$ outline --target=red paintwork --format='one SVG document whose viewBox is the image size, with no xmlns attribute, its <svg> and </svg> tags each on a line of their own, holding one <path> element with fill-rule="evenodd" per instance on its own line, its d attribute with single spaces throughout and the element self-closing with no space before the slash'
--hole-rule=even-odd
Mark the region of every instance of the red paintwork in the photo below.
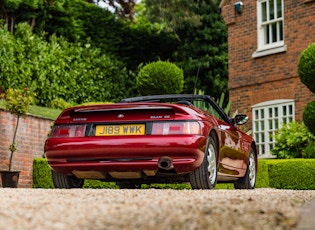
<svg viewBox="0 0 315 230">
<path fill-rule="evenodd" d="M 205 112 L 194 107 L 173 104 L 159 103 L 119 103 L 113 104 L 86 106 L 76 107 L 65 110 L 55 122 L 55 125 L 72 123 L 77 124 L 98 124 L 138 122 L 142 123 L 146 122 L 172 120 L 199 120 L 202 130 L 202 135 L 158 135 L 98 137 L 92 136 L 69 138 L 47 138 L 45 145 L 45 155 L 51 168 L 60 173 L 71 174 L 73 170 L 86 171 L 100 171 L 105 173 L 113 171 L 119 171 L 123 172 L 130 171 L 158 170 L 158 161 L 160 157 L 167 156 L 173 159 L 175 173 L 180 174 L 187 174 L 199 167 L 203 159 L 207 138 L 212 130 L 217 137 L 220 151 L 218 159 L 219 163 L 218 178 L 231 177 L 240 177 L 244 176 L 246 170 L 248 159 L 248 152 L 253 139 L 233 126 L 217 119 Z M 128 161 L 123 159 L 134 159 Z"/>
<path fill-rule="evenodd" d="M 178 173 L 186 173 L 192 171 L 201 164 L 202 157 L 206 142 L 206 138 L 202 136 L 189 136 L 144 136 L 122 137 L 112 137 L 108 138 L 100 137 L 72 138 L 65 138 L 61 139 L 57 138 L 47 140 L 45 147 L 46 156 L 51 167 L 57 171 L 64 173 L 70 173 L 75 167 L 65 167 L 66 159 L 72 159 L 76 158 L 87 159 L 103 159 L 103 161 L 95 162 L 90 166 L 89 170 L 92 170 L 108 172 L 112 170 L 119 171 L 126 171 L 142 169 L 158 170 L 157 160 L 162 156 L 168 156 L 173 158 L 174 167 Z M 117 161 L 110 161 L 110 159 L 125 158 L 143 158 L 148 157 L 153 158 L 150 160 L 141 160 L 127 163 L 123 162 L 118 164 Z M 71 164 L 78 166 L 84 164 L 86 169 L 86 162 Z M 57 167 L 61 162 L 64 168 L 60 167 L 62 166 Z M 186 143 L 184 147 L 182 143 Z"/>
</svg>

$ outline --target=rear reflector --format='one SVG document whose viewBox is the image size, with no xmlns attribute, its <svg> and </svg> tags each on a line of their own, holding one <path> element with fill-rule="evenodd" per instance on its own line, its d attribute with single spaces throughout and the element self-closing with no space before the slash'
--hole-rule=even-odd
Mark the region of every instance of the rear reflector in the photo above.
<svg viewBox="0 0 315 230">
<path fill-rule="evenodd" d="M 84 125 L 59 125 L 53 127 L 50 137 L 53 138 L 58 138 L 75 137 L 81 137 L 85 136 L 85 132 L 86 126 Z"/>
<path fill-rule="evenodd" d="M 187 134 L 197 134 L 195 135 L 201 134 L 201 130 L 200 126 L 198 122 L 192 122 L 187 121 L 183 122 L 159 122 L 153 123 L 152 129 L 152 133 L 150 134 L 157 135 L 168 135 Z"/>
</svg>

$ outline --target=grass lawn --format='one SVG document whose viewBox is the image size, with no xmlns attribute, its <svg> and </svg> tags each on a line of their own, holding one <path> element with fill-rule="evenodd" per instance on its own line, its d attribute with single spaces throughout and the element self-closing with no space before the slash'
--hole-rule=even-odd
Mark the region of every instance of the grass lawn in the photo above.
<svg viewBox="0 0 315 230">
<path fill-rule="evenodd" d="M 29 114 L 41 117 L 55 120 L 61 112 L 62 111 L 58 109 L 54 109 L 38 106 L 31 106 L 28 111 Z M 0 100 L 0 108 L 5 109 L 5 102 L 4 100 Z"/>
</svg>

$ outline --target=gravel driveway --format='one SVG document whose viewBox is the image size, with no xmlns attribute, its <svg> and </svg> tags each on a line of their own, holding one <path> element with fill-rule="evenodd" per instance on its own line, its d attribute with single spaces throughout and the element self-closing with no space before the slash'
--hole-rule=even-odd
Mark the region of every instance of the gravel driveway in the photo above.
<svg viewBox="0 0 315 230">
<path fill-rule="evenodd" d="M 0 212 L 0 229 L 46 229 L 131 229 L 143 229 L 147 230 L 156 229 L 174 229 L 178 230 L 189 229 L 271 229 L 296 229 L 301 207 L 304 203 L 315 199 L 315 190 L 309 191 L 266 189 L 242 190 L 166 190 L 152 189 L 130 190 L 86 189 L 61 190 L 57 189 L 20 189 L 0 188 L 1 207 Z"/>
</svg>

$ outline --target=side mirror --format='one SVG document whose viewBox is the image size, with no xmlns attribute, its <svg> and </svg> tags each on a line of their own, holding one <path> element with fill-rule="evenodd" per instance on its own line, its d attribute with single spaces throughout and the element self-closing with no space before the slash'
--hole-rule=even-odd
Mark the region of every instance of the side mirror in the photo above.
<svg viewBox="0 0 315 230">
<path fill-rule="evenodd" d="M 241 125 L 245 124 L 248 120 L 248 116 L 244 114 L 237 114 L 234 119 L 235 123 L 235 124 L 240 125 Z"/>
</svg>

